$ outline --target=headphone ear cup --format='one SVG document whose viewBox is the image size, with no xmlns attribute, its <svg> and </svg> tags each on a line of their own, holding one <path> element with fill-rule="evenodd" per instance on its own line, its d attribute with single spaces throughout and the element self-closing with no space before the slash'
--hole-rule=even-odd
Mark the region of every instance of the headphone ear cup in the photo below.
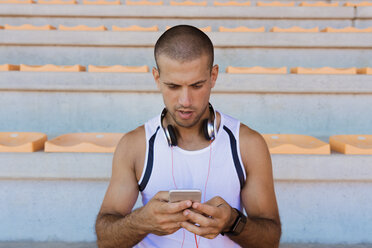
<svg viewBox="0 0 372 248">
<path fill-rule="evenodd" d="M 172 125 L 168 125 L 167 127 L 168 135 L 168 142 L 170 146 L 177 146 L 177 139 L 176 132 L 173 126 Z"/>
<path fill-rule="evenodd" d="M 208 119 L 204 119 L 202 122 L 202 127 L 204 136 L 208 141 L 212 139 L 211 138 L 208 131 L 208 124 L 209 120 Z"/>
</svg>

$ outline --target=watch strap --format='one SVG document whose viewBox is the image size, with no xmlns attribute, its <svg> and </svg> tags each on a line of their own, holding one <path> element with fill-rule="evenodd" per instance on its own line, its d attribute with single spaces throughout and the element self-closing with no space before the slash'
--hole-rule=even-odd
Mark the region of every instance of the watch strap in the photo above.
<svg viewBox="0 0 372 248">
<path fill-rule="evenodd" d="M 247 218 L 242 212 L 235 208 L 232 208 L 237 211 L 238 215 L 233 224 L 228 232 L 221 232 L 222 235 L 226 234 L 230 235 L 235 236 L 239 235 L 243 230 L 245 225 L 247 221 Z"/>
</svg>

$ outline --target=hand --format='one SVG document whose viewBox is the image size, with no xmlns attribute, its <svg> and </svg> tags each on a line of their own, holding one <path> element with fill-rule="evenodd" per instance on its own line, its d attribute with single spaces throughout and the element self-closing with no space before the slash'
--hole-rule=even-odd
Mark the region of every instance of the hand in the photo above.
<svg viewBox="0 0 372 248">
<path fill-rule="evenodd" d="M 184 216 L 189 220 L 181 223 L 181 226 L 191 232 L 205 238 L 212 239 L 219 235 L 222 231 L 227 232 L 233 224 L 234 220 L 234 212 L 230 205 L 221 197 L 217 196 L 208 201 L 203 204 L 201 203 L 192 203 L 192 209 L 187 209 L 183 211 Z M 198 224 L 199 226 L 195 225 Z"/>
<path fill-rule="evenodd" d="M 191 207 L 192 202 L 189 200 L 173 203 L 168 202 L 169 194 L 167 191 L 159 191 L 142 209 L 143 219 L 144 223 L 148 230 L 148 233 L 152 233 L 158 235 L 167 235 L 171 234 L 175 232 L 181 228 L 180 223 L 187 220 L 187 217 L 182 214 L 184 210 Z"/>
</svg>

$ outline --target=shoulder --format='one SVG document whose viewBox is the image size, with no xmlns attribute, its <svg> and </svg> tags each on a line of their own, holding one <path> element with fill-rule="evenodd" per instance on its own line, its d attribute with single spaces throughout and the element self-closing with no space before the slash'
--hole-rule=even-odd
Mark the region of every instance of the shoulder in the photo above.
<svg viewBox="0 0 372 248">
<path fill-rule="evenodd" d="M 262 162 L 271 164 L 271 160 L 267 145 L 262 135 L 258 132 L 254 130 L 243 124 L 240 124 L 239 141 L 240 139 L 240 150 L 242 159 L 245 166 L 246 170 L 252 169 L 256 164 L 262 164 Z"/>
<path fill-rule="evenodd" d="M 258 132 L 241 123 L 240 124 L 240 129 L 239 136 L 240 142 L 244 147 L 245 148 L 252 148 L 256 147 L 259 149 L 261 149 L 267 147 L 266 143 L 262 135 Z"/>
<path fill-rule="evenodd" d="M 125 134 L 120 140 L 116 148 L 114 155 L 114 163 L 122 164 L 126 164 L 130 165 L 135 166 L 141 158 L 141 157 L 145 156 L 146 142 L 146 135 L 144 126 L 143 125 Z"/>
</svg>

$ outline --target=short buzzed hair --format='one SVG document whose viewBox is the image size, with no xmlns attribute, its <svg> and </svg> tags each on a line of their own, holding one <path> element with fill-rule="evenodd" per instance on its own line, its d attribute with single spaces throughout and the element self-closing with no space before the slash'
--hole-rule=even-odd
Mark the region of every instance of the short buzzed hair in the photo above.
<svg viewBox="0 0 372 248">
<path fill-rule="evenodd" d="M 199 29 L 195 27 L 187 25 L 179 25 L 171 28 L 164 32 L 156 42 L 154 52 L 156 64 L 159 72 L 160 72 L 158 61 L 160 55 L 165 55 L 170 58 L 182 62 L 186 62 L 191 61 L 200 57 L 203 55 L 207 55 L 209 59 L 209 65 L 211 70 L 213 66 L 214 56 L 214 50 L 213 45 L 211 41 L 207 35 Z"/>
</svg>

